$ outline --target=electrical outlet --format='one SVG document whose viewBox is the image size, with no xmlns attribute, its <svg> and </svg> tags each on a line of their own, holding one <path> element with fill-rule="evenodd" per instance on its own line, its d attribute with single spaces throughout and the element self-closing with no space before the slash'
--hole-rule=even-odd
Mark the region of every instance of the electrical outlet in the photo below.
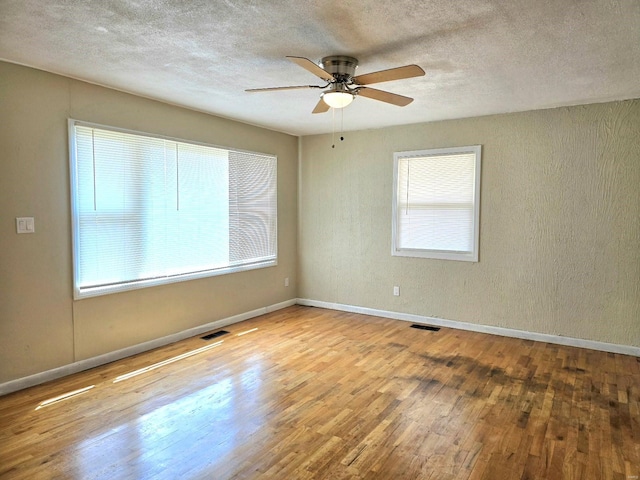
<svg viewBox="0 0 640 480">
<path fill-rule="evenodd" d="M 399 296 L 400 294 L 400 287 L 398 286 L 394 286 L 393 289 L 393 295 L 395 296 Z"/>
<path fill-rule="evenodd" d="M 289 286 L 289 277 L 286 277 L 284 280 L 284 286 L 287 287 Z"/>
</svg>

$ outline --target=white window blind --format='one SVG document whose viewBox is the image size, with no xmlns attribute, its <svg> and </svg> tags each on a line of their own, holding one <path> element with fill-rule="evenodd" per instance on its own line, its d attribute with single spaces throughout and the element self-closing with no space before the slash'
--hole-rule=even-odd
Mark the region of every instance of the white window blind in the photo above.
<svg viewBox="0 0 640 480">
<path fill-rule="evenodd" d="M 393 238 L 392 255 L 474 261 L 478 260 L 479 182 L 480 176 L 480 146 L 396 153 L 394 160 L 395 186 L 393 212 Z"/>
<path fill-rule="evenodd" d="M 77 298 L 253 268 L 275 265 L 277 260 L 277 160 L 275 156 L 231 150 L 92 125 L 70 120 L 75 296 Z"/>
</svg>

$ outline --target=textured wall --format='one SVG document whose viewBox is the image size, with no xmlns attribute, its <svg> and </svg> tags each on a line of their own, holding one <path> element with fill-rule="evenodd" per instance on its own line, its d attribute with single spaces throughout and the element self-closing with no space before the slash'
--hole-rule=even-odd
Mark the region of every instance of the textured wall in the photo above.
<svg viewBox="0 0 640 480">
<path fill-rule="evenodd" d="M 300 172 L 300 297 L 311 299 L 442 318 L 459 321 L 640 347 L 640 100 L 404 126 L 346 133 L 345 140 L 332 149 L 330 135 L 303 137 Z M 393 151 L 482 144 L 483 148 L 481 199 L 480 263 L 395 257 L 390 256 Z M 392 285 L 401 286 L 401 297 L 392 296 Z"/>
<path fill-rule="evenodd" d="M 0 181 L 0 383 L 68 364 L 73 362 L 161 337 L 223 318 L 287 300 L 296 297 L 297 221 L 297 138 L 183 109 L 27 68 L 0 62 L 0 164 L 2 168 Z M 73 301 L 67 122 L 68 117 L 82 120 L 254 151 L 277 154 L 278 158 L 279 242 L 279 265 L 274 267 Z M 36 234 L 16 235 L 15 220 L 17 216 L 35 216 Z M 289 276 L 291 287 L 283 287 L 283 279 Z"/>
</svg>

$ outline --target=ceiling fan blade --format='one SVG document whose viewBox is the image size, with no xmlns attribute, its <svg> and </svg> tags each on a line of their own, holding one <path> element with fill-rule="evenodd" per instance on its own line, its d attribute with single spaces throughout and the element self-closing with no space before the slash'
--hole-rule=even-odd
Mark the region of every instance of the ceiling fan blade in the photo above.
<svg viewBox="0 0 640 480">
<path fill-rule="evenodd" d="M 328 82 L 335 80 L 334 76 L 327 72 L 312 61 L 308 59 L 303 57 L 287 56 L 287 58 L 313 74 L 324 80 Z"/>
<path fill-rule="evenodd" d="M 387 103 L 399 106 L 405 106 L 409 104 L 413 101 L 413 98 L 407 97 L 400 95 L 368 87 L 362 87 L 358 89 L 358 95 L 362 96 Z"/>
<path fill-rule="evenodd" d="M 423 69 L 417 65 L 406 65 L 406 66 L 389 69 L 370 73 L 354 77 L 354 82 L 360 85 L 365 85 L 385 82 L 388 81 L 397 80 L 416 77 L 426 75 Z"/>
<path fill-rule="evenodd" d="M 321 88 L 323 87 L 312 85 L 301 85 L 299 86 L 289 86 L 275 87 L 259 88 L 247 89 L 244 91 L 249 92 L 258 92 L 266 91 L 289 90 L 297 89 L 316 88 Z"/>
<path fill-rule="evenodd" d="M 321 97 L 319 101 L 316 105 L 313 111 L 311 112 L 314 114 L 327 112 L 330 108 L 328 104 L 327 105 Z"/>
</svg>

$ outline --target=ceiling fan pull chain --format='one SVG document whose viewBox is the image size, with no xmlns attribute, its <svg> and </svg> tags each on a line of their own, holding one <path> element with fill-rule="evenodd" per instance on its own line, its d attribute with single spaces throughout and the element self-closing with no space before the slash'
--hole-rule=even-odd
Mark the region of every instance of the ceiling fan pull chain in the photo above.
<svg viewBox="0 0 640 480">
<path fill-rule="evenodd" d="M 331 109 L 332 113 L 332 148 L 335 148 L 335 108 L 333 108 Z"/>
</svg>

